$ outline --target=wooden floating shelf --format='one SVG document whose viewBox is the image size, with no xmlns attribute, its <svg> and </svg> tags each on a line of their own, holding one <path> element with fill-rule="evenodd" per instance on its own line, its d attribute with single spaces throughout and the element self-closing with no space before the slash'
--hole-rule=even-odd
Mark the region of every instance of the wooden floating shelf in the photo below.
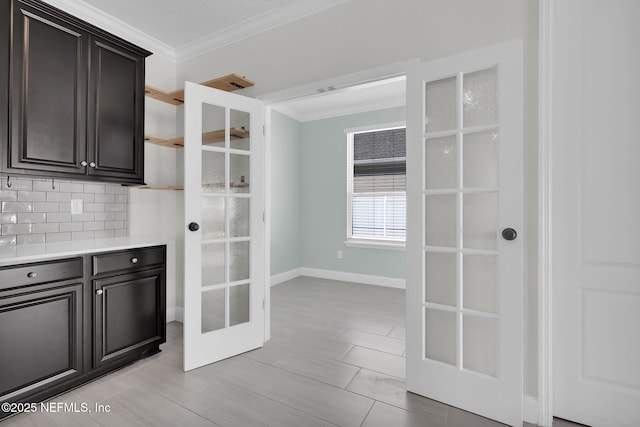
<svg viewBox="0 0 640 427">
<path fill-rule="evenodd" d="M 221 142 L 225 142 L 225 132 L 224 128 L 219 130 L 213 131 L 203 133 L 202 138 L 203 145 Z M 248 138 L 250 134 L 245 129 L 239 128 L 229 128 L 230 134 L 230 140 L 234 140 Z"/>
<path fill-rule="evenodd" d="M 148 134 L 145 134 L 145 141 L 155 144 L 168 147 L 179 148 L 184 148 L 184 137 L 179 137 L 168 139 L 162 138 Z M 217 143 L 225 141 L 225 130 L 223 129 L 202 133 L 202 141 L 203 145 Z M 249 131 L 241 128 L 230 128 L 230 139 L 233 140 L 248 138 L 250 136 Z"/>
<path fill-rule="evenodd" d="M 245 188 L 250 186 L 250 183 L 246 182 L 230 182 L 229 184 L 230 188 Z M 207 184 L 202 184 L 202 187 L 215 188 L 224 188 L 226 184 L 222 183 L 209 183 Z"/>
<path fill-rule="evenodd" d="M 152 143 L 158 145 L 169 147 L 178 148 L 182 148 L 184 145 L 184 138 L 182 137 L 167 139 L 148 134 L 144 134 L 144 141 Z"/>
<path fill-rule="evenodd" d="M 255 83 L 243 77 L 236 74 L 231 74 L 218 78 L 200 83 L 201 85 L 230 92 L 248 87 L 254 86 Z M 157 88 L 145 84 L 145 95 L 157 100 L 174 105 L 184 105 L 184 89 L 176 90 L 171 92 L 167 92 Z"/>
<path fill-rule="evenodd" d="M 144 189 L 166 190 L 184 190 L 184 186 L 166 186 L 158 185 L 147 184 L 143 185 L 128 185 L 127 187 L 131 188 Z"/>
</svg>

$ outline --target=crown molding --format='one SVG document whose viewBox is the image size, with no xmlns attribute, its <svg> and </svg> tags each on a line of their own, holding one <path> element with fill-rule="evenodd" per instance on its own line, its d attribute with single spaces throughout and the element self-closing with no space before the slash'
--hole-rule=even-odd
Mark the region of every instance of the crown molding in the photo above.
<svg viewBox="0 0 640 427">
<path fill-rule="evenodd" d="M 268 12 L 251 19 L 240 22 L 224 29 L 195 41 L 181 46 L 176 49 L 176 62 L 183 62 L 208 52 L 213 51 L 259 34 L 295 21 L 346 2 L 347 0 L 331 0 L 319 7 L 308 2 L 302 1 L 296 1 L 291 3 L 285 7 Z"/>
<path fill-rule="evenodd" d="M 82 1 L 74 0 L 42 0 L 47 3 L 131 42 L 165 58 L 175 63 L 182 62 L 270 30 L 348 1 L 349 0 L 330 0 L 319 7 L 307 1 L 296 1 L 289 4 L 289 6 L 265 13 L 254 18 L 233 25 L 223 30 L 177 48 L 172 47 L 161 41 Z"/>
<path fill-rule="evenodd" d="M 357 103 L 338 108 L 321 109 L 321 110 L 308 113 L 304 112 L 300 112 L 290 107 L 286 104 L 274 105 L 273 109 L 301 123 L 338 117 L 387 109 L 391 108 L 404 107 L 406 103 L 404 96 L 384 99 L 377 102 Z"/>
<path fill-rule="evenodd" d="M 176 63 L 176 51 L 170 46 L 102 11 L 81 1 L 75 0 L 43 0 L 47 3 L 100 28 L 116 35 L 130 42 L 146 49 L 171 61 Z"/>
<path fill-rule="evenodd" d="M 96 8 L 78 0 L 42 0 L 50 5 L 60 9 L 104 30 L 112 33 L 132 43 L 140 46 L 175 63 L 176 61 L 176 51 L 170 46 Z"/>
</svg>

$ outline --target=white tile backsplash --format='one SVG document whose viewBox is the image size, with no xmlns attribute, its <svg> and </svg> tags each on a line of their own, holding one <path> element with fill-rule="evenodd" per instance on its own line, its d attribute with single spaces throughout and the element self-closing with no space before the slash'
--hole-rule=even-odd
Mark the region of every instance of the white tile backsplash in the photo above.
<svg viewBox="0 0 640 427">
<path fill-rule="evenodd" d="M 11 178 L 9 188 L 6 177 L 1 179 L 0 192 L 0 247 L 5 246 L 87 239 L 94 239 L 110 237 L 123 237 L 128 235 L 128 224 L 129 196 L 127 188 L 118 184 L 87 183 L 74 181 L 55 181 L 53 185 L 51 180 L 18 178 Z M 84 210 L 83 214 L 71 215 L 70 199 L 83 199 Z"/>
</svg>

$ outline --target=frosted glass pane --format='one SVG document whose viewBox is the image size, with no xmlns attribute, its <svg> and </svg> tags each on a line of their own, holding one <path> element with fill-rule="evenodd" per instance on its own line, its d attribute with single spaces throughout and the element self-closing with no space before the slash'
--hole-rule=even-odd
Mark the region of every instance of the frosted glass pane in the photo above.
<svg viewBox="0 0 640 427">
<path fill-rule="evenodd" d="M 444 137 L 426 140 L 425 157 L 425 189 L 457 188 L 457 145 L 455 136 Z"/>
<path fill-rule="evenodd" d="M 202 192 L 208 193 L 215 192 L 225 192 L 225 153 L 206 151 L 202 150 Z"/>
<path fill-rule="evenodd" d="M 223 147 L 225 146 L 224 136 L 225 120 L 225 108 L 219 106 L 208 104 L 202 104 L 202 125 L 203 133 L 208 133 L 214 131 L 221 131 L 222 137 L 218 137 L 213 139 L 204 137 L 202 141 L 203 145 Z"/>
<path fill-rule="evenodd" d="M 456 129 L 456 76 L 444 79 L 426 83 L 426 103 L 425 107 L 426 111 L 426 120 L 425 131 L 429 132 Z"/>
<path fill-rule="evenodd" d="M 232 192 L 241 193 L 249 193 L 250 173 L 250 156 L 239 154 L 230 154 L 230 184 Z"/>
<path fill-rule="evenodd" d="M 492 313 L 496 313 L 497 301 L 497 257 L 493 256 L 467 255 L 463 255 L 463 307 Z"/>
<path fill-rule="evenodd" d="M 231 197 L 229 200 L 229 210 L 230 232 L 231 237 L 248 237 L 250 232 L 250 198 L 243 198 Z"/>
<path fill-rule="evenodd" d="M 497 98 L 497 68 L 491 68 L 489 69 L 463 75 L 463 122 L 465 127 L 497 124 L 497 113 L 498 109 Z"/>
<path fill-rule="evenodd" d="M 497 131 L 484 132 L 467 134 L 463 135 L 463 146 L 464 158 L 463 175 L 464 187 L 497 187 L 498 183 L 498 135 Z"/>
<path fill-rule="evenodd" d="M 230 326 L 248 322 L 250 321 L 250 284 L 244 284 L 229 288 L 229 316 Z"/>
<path fill-rule="evenodd" d="M 231 126 L 230 135 L 230 147 L 233 149 L 250 150 L 250 139 L 246 136 L 250 127 L 250 114 L 246 112 L 235 110 L 230 110 L 230 117 Z"/>
<path fill-rule="evenodd" d="M 464 230 L 463 237 L 463 248 L 488 249 L 493 250 L 497 248 L 497 231 L 498 209 L 498 197 L 497 193 L 479 193 L 477 194 L 467 194 L 463 196 L 463 226 Z"/>
<path fill-rule="evenodd" d="M 450 254 L 427 252 L 425 257 L 426 261 L 425 268 L 425 288 L 426 301 L 436 303 L 454 306 L 456 305 L 456 272 L 457 258 L 455 254 Z"/>
<path fill-rule="evenodd" d="M 250 246 L 249 242 L 243 241 L 245 242 L 230 242 L 230 246 L 230 282 L 249 279 Z"/>
<path fill-rule="evenodd" d="M 452 312 L 448 312 L 431 309 L 426 309 L 425 320 L 425 357 L 429 359 L 435 360 L 453 365 L 456 365 L 456 314 Z"/>
<path fill-rule="evenodd" d="M 431 195 L 425 197 L 426 223 L 426 233 L 425 240 L 427 245 L 434 246 L 457 247 L 456 242 L 456 195 Z"/>
<path fill-rule="evenodd" d="M 208 240 L 222 238 L 225 236 L 225 197 L 201 197 L 202 233 L 202 240 Z"/>
<path fill-rule="evenodd" d="M 202 245 L 201 254 L 202 257 L 201 262 L 202 286 L 206 286 L 224 283 L 225 281 L 225 243 L 215 243 L 213 244 L 206 244 Z"/>
<path fill-rule="evenodd" d="M 495 376 L 497 371 L 497 319 L 483 318 L 466 315 L 463 318 L 463 367 L 473 371 Z"/>
<path fill-rule="evenodd" d="M 225 288 L 202 292 L 201 305 L 202 310 L 201 321 L 201 329 L 202 333 L 205 333 L 225 328 Z"/>
</svg>

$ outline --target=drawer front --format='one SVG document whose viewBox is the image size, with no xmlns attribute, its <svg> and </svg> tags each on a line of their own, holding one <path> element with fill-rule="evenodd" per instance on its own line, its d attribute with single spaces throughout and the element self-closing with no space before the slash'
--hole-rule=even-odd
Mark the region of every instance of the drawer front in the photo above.
<svg viewBox="0 0 640 427">
<path fill-rule="evenodd" d="M 164 264 L 165 260 L 165 252 L 164 247 L 153 247 L 149 248 L 140 248 L 123 251 L 107 253 L 93 256 L 93 276 L 123 270 L 136 269 L 149 266 Z"/>
<path fill-rule="evenodd" d="M 79 279 L 83 277 L 83 263 L 82 258 L 67 259 L 28 264 L 23 264 L 16 266 L 0 268 L 0 290 L 24 286 L 40 284 L 50 282 L 74 279 Z"/>
</svg>

